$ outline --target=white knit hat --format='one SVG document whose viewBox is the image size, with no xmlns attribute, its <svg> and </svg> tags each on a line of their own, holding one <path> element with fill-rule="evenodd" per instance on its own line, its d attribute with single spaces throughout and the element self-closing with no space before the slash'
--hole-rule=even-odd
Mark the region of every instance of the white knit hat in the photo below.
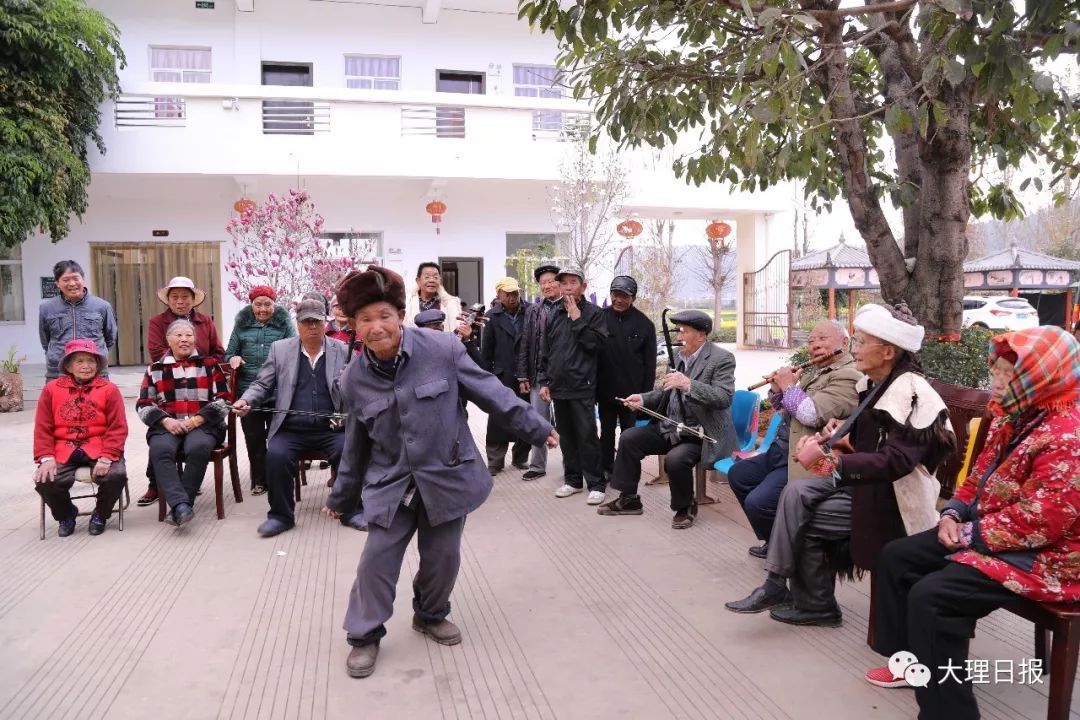
<svg viewBox="0 0 1080 720">
<path fill-rule="evenodd" d="M 886 307 L 875 304 L 866 304 L 857 311 L 854 321 L 855 328 L 891 344 L 913 353 L 920 350 L 925 334 L 924 326 L 910 324 L 894 317 Z"/>
</svg>

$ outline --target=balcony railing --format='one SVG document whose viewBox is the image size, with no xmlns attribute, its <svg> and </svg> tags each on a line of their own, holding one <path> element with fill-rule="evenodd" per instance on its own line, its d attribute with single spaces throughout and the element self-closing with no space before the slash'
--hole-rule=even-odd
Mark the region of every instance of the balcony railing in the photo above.
<svg viewBox="0 0 1080 720">
<path fill-rule="evenodd" d="M 312 135 L 316 133 L 326 133 L 330 131 L 330 104 L 326 102 L 284 101 L 262 101 L 262 125 L 264 134 L 279 134 Z"/>
<path fill-rule="evenodd" d="M 186 122 L 186 99 L 182 97 L 142 97 L 125 95 L 117 99 L 114 106 L 114 114 L 115 122 L 118 127 L 183 127 Z"/>
<path fill-rule="evenodd" d="M 442 138 L 466 138 L 466 108 L 458 106 L 406 106 L 401 108 L 401 136 L 432 136 Z"/>
</svg>

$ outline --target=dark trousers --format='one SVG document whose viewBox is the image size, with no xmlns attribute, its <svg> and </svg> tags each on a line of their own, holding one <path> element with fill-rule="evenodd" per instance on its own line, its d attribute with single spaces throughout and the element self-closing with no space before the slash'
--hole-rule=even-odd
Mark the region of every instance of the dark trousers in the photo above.
<svg viewBox="0 0 1080 720">
<path fill-rule="evenodd" d="M 419 568 L 413 580 L 413 611 L 426 620 L 443 620 L 450 614 L 450 599 L 460 567 L 461 543 L 465 521 L 464 516 L 435 526 L 431 525 L 421 499 L 416 508 L 398 507 L 388 528 L 370 524 L 349 600 L 344 623 L 349 645 L 360 646 L 376 642 L 386 634 L 385 624 L 392 616 L 397 584 L 405 552 L 414 534 L 418 535 Z"/>
<path fill-rule="evenodd" d="M 621 403 L 607 399 L 598 401 L 598 407 L 600 426 L 601 467 L 604 474 L 609 475 L 613 471 L 615 454 L 616 424 L 618 424 L 620 430 L 624 432 L 634 427 L 636 420 L 636 413 Z"/>
<path fill-rule="evenodd" d="M 641 463 L 645 456 L 665 454 L 664 469 L 668 476 L 671 495 L 671 509 L 678 512 L 694 506 L 694 471 L 701 458 L 701 441 L 696 439 L 683 439 L 676 444 L 669 439 L 655 423 L 646 426 L 631 428 L 622 434 L 614 464 L 614 469 L 611 479 L 611 486 L 625 495 L 637 495 L 641 473 Z"/>
<path fill-rule="evenodd" d="M 940 683 L 946 672 L 938 669 L 949 665 L 961 667 L 953 674 L 962 681 L 967 677 L 964 668 L 977 620 L 1002 607 L 1019 602 L 1018 596 L 974 568 L 947 560 L 948 550 L 937 541 L 937 528 L 892 541 L 883 549 L 877 566 L 874 594 L 876 616 L 873 650 L 887 657 L 900 650 L 910 651 L 922 663 L 931 668 L 932 678 L 927 688 L 915 688 L 920 720 L 971 720 L 980 717 L 971 682 L 957 682 L 952 675 Z"/>
<path fill-rule="evenodd" d="M 249 460 L 251 486 L 252 490 L 257 486 L 266 487 L 265 469 L 266 463 L 267 440 L 270 425 L 274 415 L 267 412 L 254 412 L 240 418 Z"/>
<path fill-rule="evenodd" d="M 182 503 L 193 504 L 195 496 L 201 486 L 212 450 L 220 444 L 224 436 L 224 428 L 199 427 L 186 434 L 175 436 L 158 425 L 148 431 L 149 454 L 159 490 L 170 509 Z M 184 454 L 184 467 L 182 476 L 178 470 L 177 455 L 182 450 Z"/>
<path fill-rule="evenodd" d="M 298 469 L 297 457 L 302 451 L 322 452 L 327 455 L 332 467 L 336 469 L 340 460 L 344 444 L 345 434 L 327 429 L 314 429 L 308 430 L 279 430 L 269 441 L 266 454 L 266 476 L 269 505 L 268 517 L 280 520 L 290 525 L 295 523 L 294 479 Z"/>
<path fill-rule="evenodd" d="M 505 464 L 505 457 L 511 444 L 507 442 L 496 442 L 486 441 L 485 446 L 488 468 L 493 469 L 502 469 Z M 527 441 L 517 440 L 512 443 L 511 460 L 513 465 L 527 465 L 532 447 Z"/>
<path fill-rule="evenodd" d="M 580 488 L 586 485 L 590 491 L 604 491 L 605 485 L 600 465 L 599 443 L 593 399 L 559 400 L 553 400 L 557 428 L 563 453 L 564 473 L 564 482 L 572 487 Z"/>
<path fill-rule="evenodd" d="M 780 496 L 787 483 L 787 453 L 773 445 L 767 452 L 736 462 L 728 472 L 729 486 L 743 509 L 757 538 L 763 541 L 768 540 L 776 514 Z"/>
<path fill-rule="evenodd" d="M 75 481 L 74 475 L 77 468 L 84 466 L 93 468 L 97 460 L 84 460 L 58 464 L 53 482 L 35 484 L 35 489 L 49 508 L 54 519 L 58 521 L 65 520 L 77 514 L 78 510 L 71 500 L 70 491 Z M 120 459 L 112 463 L 107 474 L 100 478 L 95 478 L 97 499 L 94 512 L 104 519 L 109 518 L 121 495 L 127 477 L 124 460 Z"/>
</svg>

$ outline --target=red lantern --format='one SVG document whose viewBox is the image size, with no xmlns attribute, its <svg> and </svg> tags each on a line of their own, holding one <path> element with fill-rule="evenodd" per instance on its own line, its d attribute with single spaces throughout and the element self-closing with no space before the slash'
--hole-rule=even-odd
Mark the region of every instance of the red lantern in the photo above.
<svg viewBox="0 0 1080 720">
<path fill-rule="evenodd" d="M 438 225 L 441 221 L 441 216 L 446 212 L 447 208 L 446 203 L 436 200 L 426 204 L 425 210 L 431 217 L 431 221 L 436 224 L 436 234 L 440 235 L 440 229 Z"/>
<path fill-rule="evenodd" d="M 641 233 L 643 228 L 641 223 L 632 219 L 628 219 L 617 225 L 617 232 L 625 238 L 632 239 Z"/>
<path fill-rule="evenodd" d="M 731 232 L 731 226 L 726 223 L 719 221 L 714 221 L 706 227 L 707 237 L 714 240 L 721 240 L 727 237 Z"/>
<path fill-rule="evenodd" d="M 256 207 L 256 202 L 246 198 L 241 198 L 234 203 L 234 210 L 238 213 L 242 215 L 246 212 L 253 211 Z"/>
</svg>

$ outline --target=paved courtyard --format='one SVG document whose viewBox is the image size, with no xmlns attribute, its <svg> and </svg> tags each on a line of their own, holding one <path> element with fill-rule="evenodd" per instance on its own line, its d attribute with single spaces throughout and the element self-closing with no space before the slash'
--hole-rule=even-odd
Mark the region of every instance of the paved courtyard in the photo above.
<svg viewBox="0 0 1080 720">
<path fill-rule="evenodd" d="M 254 533 L 266 510 L 265 495 L 235 503 L 227 492 L 226 519 L 215 519 L 210 473 L 192 523 L 180 531 L 156 521 L 156 509 L 131 507 L 121 534 L 113 518 L 104 536 L 90 538 L 83 517 L 74 536 L 60 540 L 50 517 L 45 541 L 38 540 L 38 502 L 30 484 L 33 402 L 24 413 L 0 415 L 0 450 L 9 467 L 0 482 L 0 719 L 42 718 L 266 719 L 349 718 L 912 718 L 916 711 L 911 691 L 875 689 L 860 678 L 864 670 L 881 660 L 866 647 L 868 581 L 841 586 L 844 626 L 839 629 L 795 628 L 773 622 L 767 615 L 741 616 L 723 610 L 724 602 L 744 595 L 763 578 L 762 562 L 745 554 L 754 539 L 726 484 L 710 481 L 710 493 L 720 501 L 703 508 L 697 524 L 687 531 L 672 531 L 666 486 L 643 487 L 644 517 L 603 518 L 579 495 L 557 501 L 560 455 L 553 452 L 547 478 L 524 483 L 515 469 L 499 474 L 490 500 L 469 518 L 451 617 L 464 631 L 464 643 L 447 649 L 410 630 L 410 574 L 416 567 L 415 542 L 400 580 L 398 603 L 373 676 L 360 681 L 346 677 L 342 617 L 365 536 L 320 515 L 328 471 L 310 471 L 295 530 L 267 540 Z M 1033 655 L 1031 625 L 999 612 L 982 622 L 972 651 L 979 658 L 1020 661 Z M 1004 720 L 1045 717 L 1047 685 L 1000 684 L 978 687 L 983 717 Z M 133 497 L 142 493 L 147 452 L 140 422 L 129 409 L 131 432 L 127 447 Z M 740 353 L 740 388 L 755 374 Z M 117 374 L 126 395 L 131 395 L 135 373 Z M 482 445 L 483 416 L 471 412 L 474 434 Z M 777 365 L 774 355 L 760 359 L 757 375 Z M 242 487 L 248 488 L 246 460 L 240 452 Z"/>
</svg>

